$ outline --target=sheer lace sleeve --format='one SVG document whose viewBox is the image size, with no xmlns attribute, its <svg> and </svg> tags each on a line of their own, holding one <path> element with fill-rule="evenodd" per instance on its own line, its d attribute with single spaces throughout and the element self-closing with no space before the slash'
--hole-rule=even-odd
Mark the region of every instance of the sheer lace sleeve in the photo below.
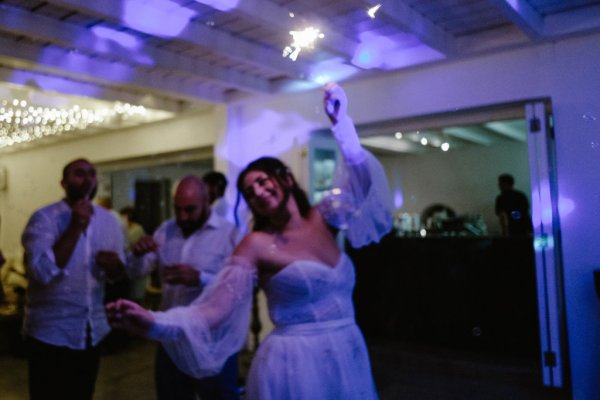
<svg viewBox="0 0 600 400">
<path fill-rule="evenodd" d="M 255 266 L 242 257 L 231 257 L 226 267 L 222 269 L 215 279 L 192 304 L 186 307 L 178 307 L 162 312 L 153 312 L 155 323 L 148 334 L 152 338 L 161 342 L 179 369 L 197 378 L 218 374 L 228 357 L 237 352 L 243 347 L 248 332 L 251 303 L 257 275 Z"/>
<path fill-rule="evenodd" d="M 392 215 L 392 198 L 386 176 L 382 166 L 374 156 L 364 149 L 353 146 L 351 153 L 341 146 L 343 161 L 337 168 L 333 187 L 318 206 L 321 213 L 328 224 L 343 231 L 353 247 L 360 247 L 377 241 L 391 229 L 393 220 Z M 348 117 L 345 121 L 340 121 L 334 129 L 355 131 L 351 121 Z"/>
</svg>

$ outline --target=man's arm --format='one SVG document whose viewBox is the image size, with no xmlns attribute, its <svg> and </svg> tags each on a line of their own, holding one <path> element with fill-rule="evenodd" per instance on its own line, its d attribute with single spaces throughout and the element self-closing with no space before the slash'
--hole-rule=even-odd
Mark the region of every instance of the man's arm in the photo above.
<svg viewBox="0 0 600 400">
<path fill-rule="evenodd" d="M 82 199 L 76 202 L 72 207 L 72 211 L 71 220 L 67 228 L 59 238 L 54 245 L 53 248 L 56 264 L 61 269 L 66 266 L 73 252 L 82 233 L 84 233 L 90 222 L 93 211 L 93 208 L 90 202 Z"/>
</svg>

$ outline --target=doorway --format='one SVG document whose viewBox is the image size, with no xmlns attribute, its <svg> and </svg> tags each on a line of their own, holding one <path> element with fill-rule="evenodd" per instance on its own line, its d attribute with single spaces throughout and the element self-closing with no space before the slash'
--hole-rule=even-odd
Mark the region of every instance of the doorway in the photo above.
<svg viewBox="0 0 600 400">
<path fill-rule="evenodd" d="M 379 244 L 358 250 L 348 249 L 358 269 L 355 299 L 357 319 L 371 348 L 376 379 L 379 364 L 384 389 L 407 398 L 515 398 L 540 399 L 567 398 L 568 386 L 563 353 L 562 276 L 555 193 L 551 102 L 548 98 L 363 125 L 358 128 L 362 142 L 379 158 L 385 168 L 394 191 L 397 217 L 394 231 Z M 497 179 L 503 172 L 515 176 L 517 188 L 526 193 L 536 222 L 534 234 L 526 238 L 502 238 L 493 203 L 498 192 Z M 423 212 L 435 205 L 453 210 L 453 216 L 434 228 L 423 218 Z M 388 371 L 394 371 L 393 360 L 397 360 L 396 373 L 410 377 L 402 383 L 393 383 Z M 467 229 L 472 221 L 484 221 L 476 231 Z M 473 394 L 455 397 L 468 386 Z M 412 219 L 408 229 L 402 223 L 407 215 Z M 547 215 L 542 225 L 534 216 Z"/>
</svg>

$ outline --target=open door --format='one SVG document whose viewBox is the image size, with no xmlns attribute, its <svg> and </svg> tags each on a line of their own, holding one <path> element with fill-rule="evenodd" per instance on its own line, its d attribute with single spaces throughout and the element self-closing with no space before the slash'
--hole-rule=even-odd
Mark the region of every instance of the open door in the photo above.
<svg viewBox="0 0 600 400">
<path fill-rule="evenodd" d="M 551 116 L 546 101 L 537 101 L 525 104 L 525 109 L 528 126 L 528 146 L 530 166 L 531 198 L 532 217 L 534 228 L 534 245 L 541 351 L 544 386 L 565 387 L 566 357 L 566 338 L 563 293 L 563 281 L 556 171 L 555 166 L 555 148 Z"/>
</svg>

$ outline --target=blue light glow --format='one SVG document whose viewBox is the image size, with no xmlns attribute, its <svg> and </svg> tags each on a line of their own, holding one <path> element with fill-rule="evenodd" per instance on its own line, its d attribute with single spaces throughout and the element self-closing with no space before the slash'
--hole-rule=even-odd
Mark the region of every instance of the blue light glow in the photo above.
<svg viewBox="0 0 600 400">
<path fill-rule="evenodd" d="M 403 206 L 404 202 L 404 198 L 402 189 L 402 185 L 401 178 L 399 172 L 398 173 L 396 169 L 394 169 L 393 186 L 394 190 L 393 188 L 394 205 L 396 210 L 401 209 Z"/>
<path fill-rule="evenodd" d="M 123 18 L 133 29 L 153 35 L 165 37 L 174 37 L 178 35 L 186 28 L 190 21 L 196 14 L 193 10 L 181 6 L 174 1 L 166 0 L 148 0 L 144 1 L 134 0 L 125 0 L 123 7 Z"/>
<path fill-rule="evenodd" d="M 371 32 L 365 32 L 360 35 L 360 43 L 355 52 L 352 63 L 361 68 L 368 69 L 372 69 L 376 68 L 386 70 L 390 70 L 438 59 L 444 58 L 444 55 L 424 45 L 417 45 L 407 48 L 400 48 L 397 43 L 388 37 L 381 36 Z"/>
<path fill-rule="evenodd" d="M 317 128 L 317 123 L 306 120 L 295 113 L 282 113 L 267 109 L 262 111 L 254 118 L 242 124 L 237 123 L 232 115 L 229 123 L 231 127 L 226 141 L 219 144 L 216 149 L 218 156 L 241 169 L 257 158 L 264 155 L 279 157 L 297 147 L 305 145 L 309 138 L 309 132 Z M 237 126 L 243 126 L 243 131 L 236 129 Z"/>
<path fill-rule="evenodd" d="M 369 32 L 365 32 L 360 35 L 360 43 L 352 60 L 353 65 L 366 69 L 381 68 L 384 62 L 384 55 L 392 51 L 395 46 L 394 42 L 388 38 Z"/>
<path fill-rule="evenodd" d="M 404 203 L 403 194 L 400 188 L 396 187 L 394 191 L 394 205 L 396 209 L 401 209 Z"/>
<path fill-rule="evenodd" d="M 567 198 L 559 197 L 558 207 L 561 218 L 563 218 L 571 213 L 575 208 L 575 204 L 573 200 Z"/>
<path fill-rule="evenodd" d="M 544 235 L 536 235 L 534 238 L 534 249 L 537 251 L 546 249 L 550 249 L 554 248 L 554 240 L 552 235 L 548 235 L 542 234 Z"/>
<path fill-rule="evenodd" d="M 346 64 L 343 59 L 339 58 L 333 59 L 321 62 L 313 66 L 310 73 L 309 80 L 318 84 L 318 85 L 322 85 L 328 82 L 340 82 L 354 75 L 359 71 L 356 67 Z"/>
</svg>

